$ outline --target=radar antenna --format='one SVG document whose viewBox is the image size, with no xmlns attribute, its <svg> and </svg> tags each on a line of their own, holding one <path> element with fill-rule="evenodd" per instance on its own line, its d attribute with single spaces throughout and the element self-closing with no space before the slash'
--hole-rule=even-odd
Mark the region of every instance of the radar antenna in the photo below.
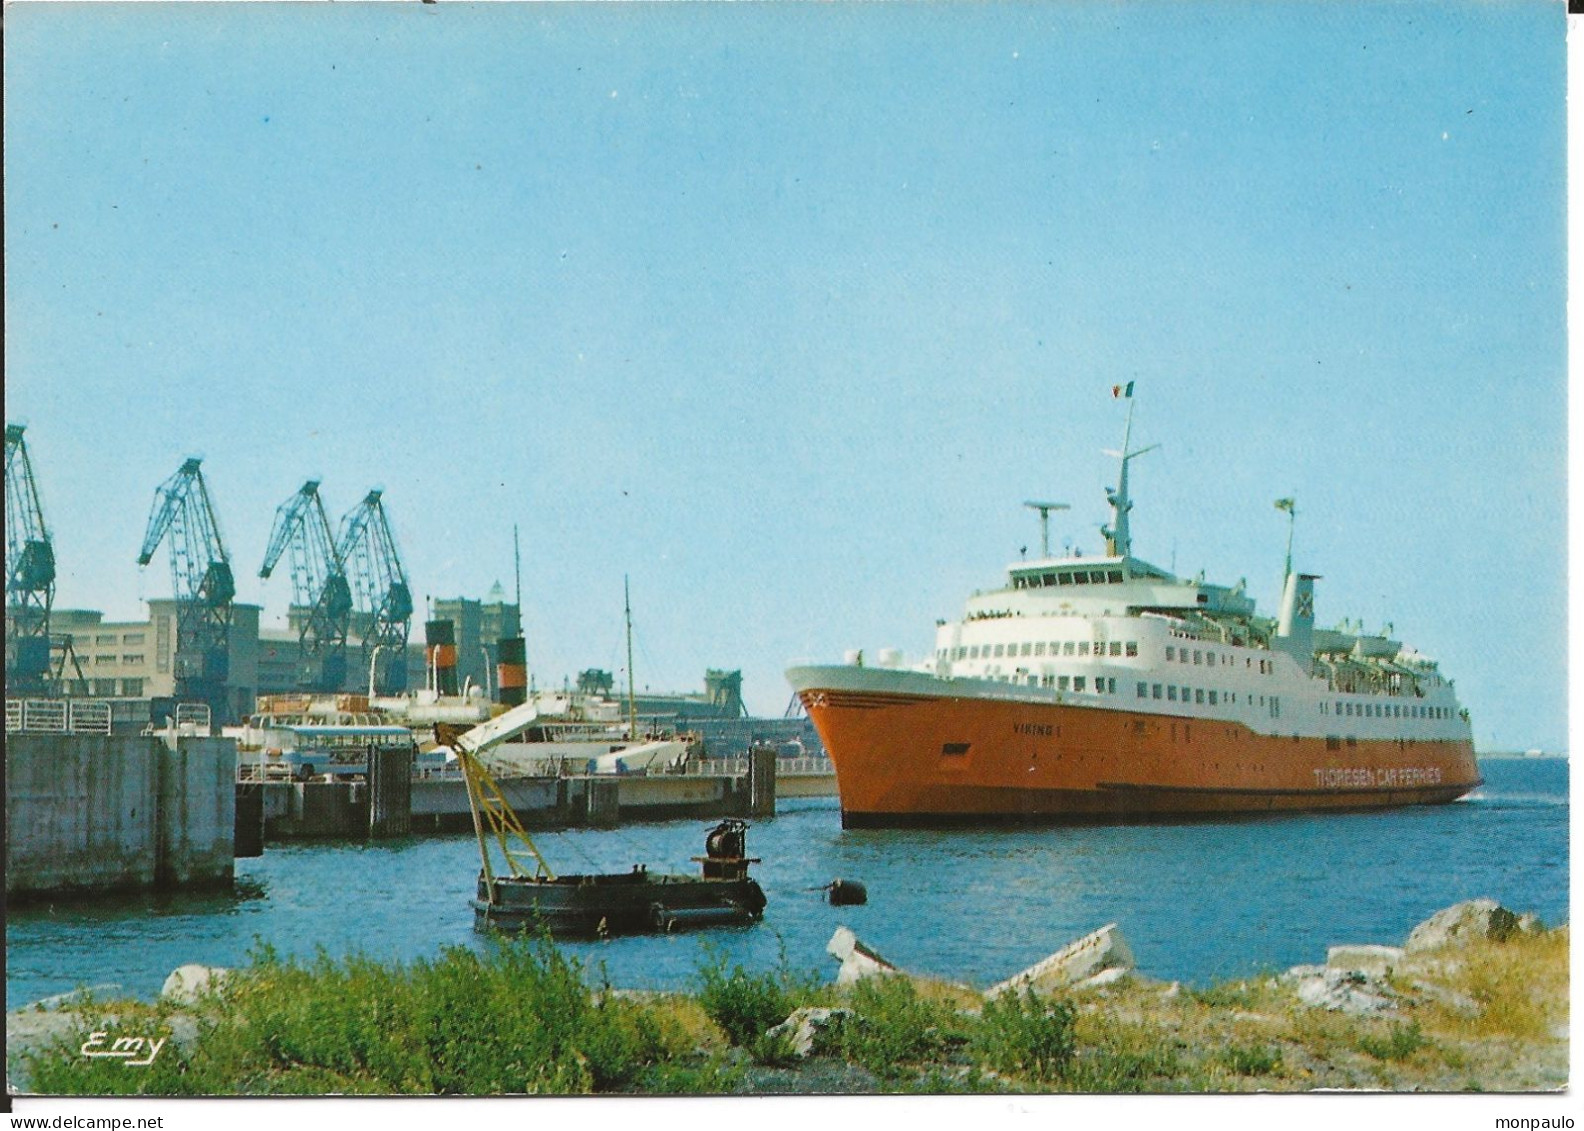
<svg viewBox="0 0 1584 1131">
<path fill-rule="evenodd" d="M 1041 559 L 1049 559 L 1048 519 L 1051 511 L 1058 510 L 1069 510 L 1070 506 L 1066 503 L 1025 501 L 1024 506 L 1038 511 L 1040 518 L 1041 540 Z"/>
</svg>

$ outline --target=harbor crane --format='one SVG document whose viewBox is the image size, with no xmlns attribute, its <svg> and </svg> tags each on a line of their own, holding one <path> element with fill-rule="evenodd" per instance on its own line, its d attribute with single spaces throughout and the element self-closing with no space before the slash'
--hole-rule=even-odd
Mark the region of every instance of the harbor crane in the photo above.
<svg viewBox="0 0 1584 1131">
<path fill-rule="evenodd" d="M 298 623 L 299 643 L 297 682 L 302 689 L 316 691 L 342 691 L 348 674 L 347 639 L 353 601 L 343 562 L 334 540 L 316 480 L 308 480 L 300 490 L 278 508 L 259 578 L 267 580 L 289 546 L 293 597 L 293 614 Z"/>
<path fill-rule="evenodd" d="M 5 473 L 6 537 L 5 689 L 8 695 L 45 694 L 49 688 L 51 655 L 50 620 L 56 577 L 55 560 L 24 438 L 24 425 L 6 424 Z"/>
<path fill-rule="evenodd" d="M 375 488 L 352 510 L 343 517 L 336 547 L 350 583 L 361 631 L 363 664 L 371 673 L 371 685 L 377 694 L 399 694 L 407 689 L 406 649 L 414 606 L 395 540 L 381 500 L 382 492 Z"/>
<path fill-rule="evenodd" d="M 230 631 L 233 617 L 234 579 L 198 459 L 188 458 L 178 471 L 157 489 L 138 563 L 147 567 L 161 541 L 169 535 L 167 546 L 177 610 L 177 629 L 173 660 L 176 698 L 207 703 L 216 721 L 232 716 L 227 699 Z"/>
</svg>

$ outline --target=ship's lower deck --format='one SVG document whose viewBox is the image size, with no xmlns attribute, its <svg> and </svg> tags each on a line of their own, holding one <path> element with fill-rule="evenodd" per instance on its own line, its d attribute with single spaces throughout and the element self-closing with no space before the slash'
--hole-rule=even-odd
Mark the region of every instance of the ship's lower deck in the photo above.
<svg viewBox="0 0 1584 1131">
<path fill-rule="evenodd" d="M 1467 739 L 1374 739 L 1260 734 L 1242 722 L 1186 718 L 1075 705 L 803 685 L 800 694 L 836 768 L 844 824 L 850 827 L 1017 820 L 1115 820 L 1370 808 L 1451 802 L 1480 784 L 1472 745 Z"/>
</svg>

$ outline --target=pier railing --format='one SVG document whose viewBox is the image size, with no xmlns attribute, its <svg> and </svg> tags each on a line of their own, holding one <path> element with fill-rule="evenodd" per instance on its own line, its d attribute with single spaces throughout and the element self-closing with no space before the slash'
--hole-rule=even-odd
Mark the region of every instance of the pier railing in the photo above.
<svg viewBox="0 0 1584 1131">
<path fill-rule="evenodd" d="M 110 735 L 112 729 L 110 704 L 104 702 L 69 699 L 6 699 L 5 727 L 7 731 L 23 733 L 96 734 Z"/>
</svg>

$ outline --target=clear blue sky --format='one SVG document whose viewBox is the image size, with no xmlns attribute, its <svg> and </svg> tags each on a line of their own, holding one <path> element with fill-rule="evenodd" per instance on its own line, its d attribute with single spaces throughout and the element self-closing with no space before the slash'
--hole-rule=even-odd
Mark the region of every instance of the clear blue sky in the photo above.
<svg viewBox="0 0 1584 1131">
<path fill-rule="evenodd" d="M 57 603 L 130 619 L 171 586 L 163 552 L 142 576 L 134 563 L 156 486 L 188 455 L 202 455 L 241 591 L 280 624 L 290 581 L 256 579 L 275 508 L 313 475 L 336 516 L 381 485 L 418 596 L 481 596 L 496 579 L 512 589 L 512 524 L 520 524 L 529 662 L 541 684 L 592 666 L 622 668 L 621 577 L 631 574 L 641 685 L 697 688 L 706 666 L 742 667 L 751 706 L 781 712 L 786 662 L 887 645 L 927 653 L 935 624 L 1039 538 L 1026 498 L 1065 499 L 1052 539 L 1095 549 L 1122 419 L 1109 385 L 1137 380 L 1136 439 L 1164 445 L 1136 464 L 1135 552 L 1159 564 L 1248 584 L 1268 611 L 1276 600 L 1286 531 L 1275 497 L 1298 497 L 1297 564 L 1320 575 L 1318 616 L 1391 623 L 1456 678 L 1483 749 L 1566 746 L 1564 5 L 1528 1 L 1460 4 L 494 5 L 8 5 L 5 14 L 6 410 L 27 432 L 62 570 Z"/>
</svg>

